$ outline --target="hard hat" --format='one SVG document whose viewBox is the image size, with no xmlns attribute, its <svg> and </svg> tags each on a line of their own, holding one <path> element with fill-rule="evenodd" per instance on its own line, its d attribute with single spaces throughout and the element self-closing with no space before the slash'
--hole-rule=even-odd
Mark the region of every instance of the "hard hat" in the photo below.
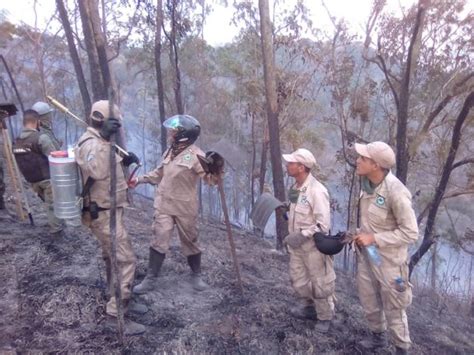
<svg viewBox="0 0 474 355">
<path fill-rule="evenodd" d="M 339 253 L 343 249 L 344 245 L 343 240 L 346 234 L 345 232 L 340 232 L 335 235 L 326 234 L 322 232 L 316 232 L 313 236 L 317 249 L 322 253 L 326 255 L 334 255 Z"/>
<path fill-rule="evenodd" d="M 99 121 L 104 121 L 110 117 L 109 112 L 109 101 L 107 100 L 101 100 L 94 103 L 91 108 L 91 112 L 90 117 L 92 120 Z M 114 104 L 113 113 L 113 117 L 117 119 L 121 120 L 121 114 L 119 109 L 117 105 Z"/>
<path fill-rule="evenodd" d="M 177 130 L 177 134 L 173 137 L 175 142 L 187 142 L 194 143 L 200 135 L 200 125 L 199 121 L 195 118 L 189 115 L 176 115 L 171 117 L 164 121 L 163 126 L 168 129 Z"/>
<path fill-rule="evenodd" d="M 31 109 L 35 111 L 41 116 L 45 115 L 54 111 L 55 110 L 51 107 L 47 103 L 39 101 L 34 104 Z"/>
</svg>

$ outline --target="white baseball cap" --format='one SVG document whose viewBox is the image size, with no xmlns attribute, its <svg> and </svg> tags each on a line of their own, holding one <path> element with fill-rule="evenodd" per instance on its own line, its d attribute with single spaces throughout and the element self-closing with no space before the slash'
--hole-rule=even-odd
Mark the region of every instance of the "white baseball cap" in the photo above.
<svg viewBox="0 0 474 355">
<path fill-rule="evenodd" d="M 316 164 L 316 160 L 314 156 L 309 150 L 302 148 L 300 148 L 290 154 L 284 154 L 282 155 L 283 159 L 287 162 L 295 162 L 303 164 L 306 167 L 310 169 L 314 167 Z"/>
<path fill-rule="evenodd" d="M 378 141 L 367 144 L 363 144 L 355 143 L 355 148 L 356 152 L 360 155 L 371 159 L 377 163 L 381 168 L 389 169 L 394 166 L 396 161 L 395 154 L 391 147 L 387 144 L 381 141 Z"/>
</svg>

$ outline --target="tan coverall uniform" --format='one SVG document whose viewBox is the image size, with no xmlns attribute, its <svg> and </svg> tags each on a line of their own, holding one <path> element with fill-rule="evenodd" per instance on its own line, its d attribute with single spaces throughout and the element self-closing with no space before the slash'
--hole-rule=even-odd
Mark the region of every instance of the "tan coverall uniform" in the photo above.
<svg viewBox="0 0 474 355">
<path fill-rule="evenodd" d="M 52 188 L 50 179 L 37 182 L 31 184 L 32 188 L 35 192 L 44 202 L 47 209 L 47 215 L 49 228 L 51 233 L 56 233 L 64 229 L 64 224 L 63 220 L 57 218 L 54 213 L 54 204 Z M 42 154 L 48 157 L 51 152 L 59 149 L 59 146 L 51 139 L 49 135 L 43 133 L 39 136 L 38 143 L 40 145 Z M 38 131 L 28 128 L 24 128 L 18 138 L 25 139 L 30 135 L 35 133 Z"/>
<path fill-rule="evenodd" d="M 313 234 L 320 229 L 316 226 L 319 224 L 323 232 L 328 232 L 330 224 L 330 209 L 328 192 L 326 188 L 310 174 L 299 189 L 300 193 L 297 202 L 290 204 L 289 219 L 289 233 L 300 231 L 308 240 L 298 248 L 294 249 L 288 246 L 290 257 L 290 276 L 293 288 L 304 300 L 314 302 L 318 320 L 330 320 L 334 317 L 335 283 L 336 275 L 334 271 L 332 258 L 319 252 L 315 245 Z"/>
<path fill-rule="evenodd" d="M 172 161 L 169 149 L 164 153 L 162 162 L 156 169 L 137 179 L 139 183 L 149 183 L 155 185 L 159 185 L 155 193 L 154 206 L 155 210 L 153 224 L 153 237 L 151 241 L 151 247 L 160 253 L 166 254 L 169 248 L 174 224 L 177 225 L 182 251 L 185 256 L 195 255 L 201 253 L 198 241 L 198 198 L 197 187 L 199 178 L 203 179 L 205 183 L 212 185 L 217 182 L 216 177 L 210 174 L 206 174 L 196 155 L 205 155 L 201 149 L 192 144 L 179 154 Z"/>
<path fill-rule="evenodd" d="M 412 205 L 410 192 L 393 174 L 388 173 L 384 180 L 377 186 L 372 194 L 362 191 L 360 202 L 361 232 L 373 233 L 382 262 L 379 268 L 369 262 L 366 253 L 358 249 L 357 258 L 358 262 L 357 281 L 360 300 L 371 331 L 377 333 L 385 331 L 388 325 L 393 343 L 398 347 L 407 349 L 411 346 L 406 312 L 406 308 L 411 304 L 412 298 L 411 285 L 408 281 L 408 245 L 415 242 L 418 237 L 418 229 L 416 217 Z M 398 277 L 402 277 L 406 285 L 406 290 L 402 292 L 396 291 L 394 280 Z"/>
<path fill-rule="evenodd" d="M 110 143 L 102 138 L 96 129 L 88 127 L 86 132 L 80 138 L 75 148 L 75 157 L 81 171 L 84 185 L 89 177 L 93 178 L 95 181 L 88 193 L 84 198 L 84 207 L 88 208 L 93 200 L 103 210 L 98 213 L 98 219 L 92 220 L 89 212 L 83 212 L 83 223 L 89 227 L 100 243 L 102 251 L 102 256 L 106 264 L 110 298 L 106 308 L 106 313 L 112 316 L 117 316 L 117 305 L 113 290 L 114 290 L 111 273 L 111 254 L 110 221 Z M 134 279 L 136 266 L 136 257 L 132 248 L 130 239 L 125 229 L 123 219 L 124 207 L 128 205 L 127 196 L 127 185 L 121 157 L 116 153 L 116 176 L 117 180 L 116 193 L 117 210 L 116 215 L 116 227 L 117 259 L 121 282 L 120 286 L 122 298 L 125 302 L 131 298 L 131 288 Z"/>
</svg>

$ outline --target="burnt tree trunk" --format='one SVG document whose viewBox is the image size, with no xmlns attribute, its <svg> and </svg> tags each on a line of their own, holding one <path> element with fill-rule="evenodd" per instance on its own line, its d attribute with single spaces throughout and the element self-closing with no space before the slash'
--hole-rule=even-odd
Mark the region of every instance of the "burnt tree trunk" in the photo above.
<svg viewBox="0 0 474 355">
<path fill-rule="evenodd" d="M 181 78 L 179 65 L 178 42 L 178 21 L 176 12 L 177 10 L 178 0 L 168 0 L 168 7 L 170 12 L 171 24 L 171 28 L 170 33 L 167 37 L 170 43 L 170 62 L 173 67 L 174 71 L 174 83 L 173 87 L 175 99 L 176 109 L 178 114 L 184 114 L 184 107 L 182 98 L 181 87 Z"/>
<path fill-rule="evenodd" d="M 416 67 L 420 50 L 423 22 L 425 11 L 423 0 L 421 0 L 418 6 L 418 10 L 414 27 L 408 51 L 407 61 L 405 66 L 400 88 L 397 110 L 397 130 L 396 139 L 397 147 L 396 160 L 397 168 L 396 175 L 405 185 L 408 175 L 408 165 L 410 160 L 408 147 L 407 144 L 407 134 L 408 112 L 410 92 L 410 82 Z"/>
<path fill-rule="evenodd" d="M 423 240 L 417 251 L 412 255 L 409 263 L 410 271 L 410 276 L 416 265 L 422 257 L 430 248 L 435 241 L 433 230 L 436 222 L 437 213 L 447 187 L 451 173 L 456 166 L 454 162 L 461 139 L 463 125 L 471 110 L 474 105 L 474 90 L 466 97 L 462 108 L 457 118 L 453 129 L 450 149 L 444 165 L 440 180 L 436 189 L 435 195 L 430 205 Z"/>
<path fill-rule="evenodd" d="M 159 108 L 160 132 L 161 132 L 160 138 L 161 150 L 163 154 L 167 147 L 167 133 L 163 123 L 165 120 L 164 86 L 163 84 L 162 67 L 161 61 L 162 43 L 161 39 L 162 29 L 164 19 L 163 8 L 163 4 L 162 0 L 157 0 L 156 28 L 155 31 L 155 51 L 154 55 L 156 76 L 157 84 L 158 104 Z"/>
<path fill-rule="evenodd" d="M 99 64 L 98 56 L 92 26 L 90 12 L 90 1 L 78 1 L 80 15 L 84 37 L 84 41 L 88 58 L 90 71 L 92 93 L 93 101 L 97 101 L 103 99 L 107 99 L 107 91 L 105 88 Z"/>
<path fill-rule="evenodd" d="M 88 116 L 90 112 L 91 106 L 91 101 L 88 89 L 87 84 L 83 71 L 78 52 L 74 40 L 73 33 L 66 9 L 63 0 L 56 0 L 58 10 L 60 19 L 64 30 L 68 45 L 69 52 L 72 60 L 83 104 L 84 110 L 84 117 Z"/>
<path fill-rule="evenodd" d="M 102 32 L 102 28 L 101 21 L 99 14 L 99 7 L 98 0 L 89 0 L 89 11 L 92 28 L 93 36 L 98 57 L 100 71 L 101 73 L 105 91 L 104 94 L 104 98 L 108 98 L 108 89 L 113 88 L 116 93 L 118 93 L 113 81 L 109 64 L 107 52 L 107 46 L 105 37 L 105 33 Z"/>
<path fill-rule="evenodd" d="M 280 131 L 278 119 L 278 110 L 276 80 L 276 73 L 275 73 L 272 25 L 270 18 L 268 0 L 259 0 L 261 44 L 263 59 L 264 76 L 267 114 L 269 135 L 270 155 L 272 165 L 273 181 L 275 197 L 282 201 L 286 200 L 280 143 Z M 276 215 L 277 249 L 281 249 L 283 245 L 283 239 L 288 232 L 288 225 L 284 218 L 282 209 L 276 209 Z"/>
</svg>

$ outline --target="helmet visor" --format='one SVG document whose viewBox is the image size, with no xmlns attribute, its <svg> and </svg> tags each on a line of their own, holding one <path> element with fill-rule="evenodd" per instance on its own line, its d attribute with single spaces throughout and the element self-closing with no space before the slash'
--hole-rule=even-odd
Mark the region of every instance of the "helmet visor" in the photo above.
<svg viewBox="0 0 474 355">
<path fill-rule="evenodd" d="M 178 129 L 183 127 L 182 123 L 180 119 L 180 116 L 174 116 L 167 119 L 163 122 L 163 126 L 168 129 L 178 130 Z"/>
</svg>

